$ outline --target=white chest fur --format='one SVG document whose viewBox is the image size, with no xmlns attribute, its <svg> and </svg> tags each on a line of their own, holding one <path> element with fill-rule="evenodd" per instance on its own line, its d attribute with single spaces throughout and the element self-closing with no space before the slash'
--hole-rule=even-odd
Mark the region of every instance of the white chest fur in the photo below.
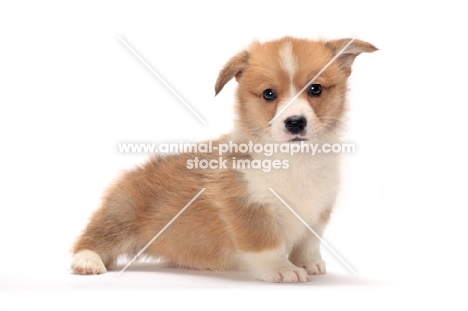
<svg viewBox="0 0 468 311">
<path fill-rule="evenodd" d="M 297 218 L 268 188 L 271 188 L 303 219 L 313 228 L 318 222 L 323 212 L 331 208 L 337 194 L 339 180 L 338 159 L 337 154 L 318 154 L 313 156 L 309 154 L 298 154 L 292 155 L 278 154 L 270 157 L 255 155 L 255 159 L 279 159 L 288 161 L 289 168 L 272 169 L 269 173 L 258 169 L 243 170 L 250 195 L 249 201 L 272 207 L 287 248 L 292 247 L 308 230 Z"/>
</svg>

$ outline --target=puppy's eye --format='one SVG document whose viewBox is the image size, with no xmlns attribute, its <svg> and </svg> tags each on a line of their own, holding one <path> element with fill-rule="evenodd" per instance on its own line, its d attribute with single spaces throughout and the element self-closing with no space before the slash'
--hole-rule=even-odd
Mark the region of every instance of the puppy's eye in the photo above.
<svg viewBox="0 0 468 311">
<path fill-rule="evenodd" d="M 270 89 L 267 89 L 263 91 L 263 98 L 268 101 L 272 101 L 276 99 L 277 98 L 277 94 L 274 90 Z"/>
<path fill-rule="evenodd" d="M 321 94 L 322 90 L 322 86 L 319 84 L 311 84 L 310 88 L 309 86 L 308 94 L 311 96 L 319 96 Z"/>
</svg>

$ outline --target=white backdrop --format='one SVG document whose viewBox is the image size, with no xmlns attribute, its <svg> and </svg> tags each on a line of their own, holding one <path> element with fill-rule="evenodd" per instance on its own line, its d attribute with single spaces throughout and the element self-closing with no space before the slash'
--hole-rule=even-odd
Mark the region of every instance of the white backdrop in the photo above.
<svg viewBox="0 0 468 311">
<path fill-rule="evenodd" d="M 163 306 L 246 308 L 250 305 L 266 307 L 342 308 L 357 306 L 374 310 L 404 305 L 450 305 L 449 309 L 463 308 L 462 291 L 467 274 L 466 261 L 467 158 L 466 87 L 467 78 L 466 35 L 467 23 L 461 6 L 454 1 L 430 2 L 391 1 L 386 4 L 362 1 L 329 1 L 311 2 L 290 0 L 282 2 L 233 1 L 215 4 L 205 1 L 142 2 L 136 1 L 24 2 L 0 3 L 0 190 L 0 310 L 125 308 L 146 306 L 157 309 Z M 214 98 L 214 83 L 219 71 L 232 55 L 247 46 L 251 41 L 277 38 L 285 35 L 313 38 L 357 37 L 378 46 L 379 52 L 358 56 L 350 81 L 350 109 L 346 140 L 357 144 L 357 153 L 344 156 L 343 184 L 337 208 L 324 239 L 359 273 L 354 277 L 324 248 L 329 274 L 315 278 L 308 284 L 279 285 L 255 282 L 248 275 L 233 273 L 221 274 L 150 268 L 130 270 L 117 279 L 115 271 L 101 276 L 86 277 L 70 275 L 71 244 L 98 205 L 102 192 L 118 173 L 145 160 L 149 155 L 119 154 L 117 144 L 123 142 L 163 142 L 193 141 L 216 137 L 232 128 L 234 81 Z M 119 40 L 120 35 L 208 122 L 203 126 Z"/>
</svg>

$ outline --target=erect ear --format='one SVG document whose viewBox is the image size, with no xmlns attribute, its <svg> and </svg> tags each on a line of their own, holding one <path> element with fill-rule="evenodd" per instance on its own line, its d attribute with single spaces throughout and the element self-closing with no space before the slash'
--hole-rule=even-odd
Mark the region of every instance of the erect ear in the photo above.
<svg viewBox="0 0 468 311">
<path fill-rule="evenodd" d="M 347 39 L 342 39 L 325 42 L 327 46 L 335 56 L 344 48 L 346 48 L 336 59 L 336 61 L 339 65 L 348 75 L 351 74 L 351 67 L 353 63 L 355 58 L 360 54 L 364 52 L 368 52 L 369 53 L 378 50 L 375 46 L 367 42 L 355 39 L 345 38 Z"/>
<path fill-rule="evenodd" d="M 235 76 L 237 80 L 241 77 L 243 70 L 247 68 L 248 63 L 249 55 L 248 51 L 242 51 L 233 57 L 225 66 L 220 72 L 215 85 L 215 96 L 222 90 L 226 83 L 230 81 Z"/>
</svg>

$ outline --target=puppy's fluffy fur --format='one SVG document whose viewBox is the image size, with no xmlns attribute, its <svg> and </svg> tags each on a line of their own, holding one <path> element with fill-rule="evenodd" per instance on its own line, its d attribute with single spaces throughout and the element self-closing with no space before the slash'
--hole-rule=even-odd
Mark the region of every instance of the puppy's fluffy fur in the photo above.
<svg viewBox="0 0 468 311">
<path fill-rule="evenodd" d="M 147 163 L 124 174 L 107 190 L 100 208 L 95 212 L 83 233 L 74 246 L 72 268 L 76 274 L 102 274 L 121 255 L 134 256 L 203 188 L 207 188 L 145 251 L 146 255 L 163 259 L 177 266 L 199 269 L 222 270 L 248 270 L 258 279 L 271 282 L 307 282 L 309 274 L 325 274 L 325 264 L 320 255 L 320 241 L 267 189 L 272 188 L 319 234 L 323 233 L 333 207 L 338 188 L 338 158 L 332 154 L 289 154 L 278 153 L 269 158 L 262 154 L 228 154 L 223 156 L 231 162 L 233 157 L 254 160 L 275 159 L 288 160 L 289 168 L 266 171 L 255 169 L 187 169 L 187 161 L 195 158 L 218 159 L 218 154 L 184 154 L 151 158 Z M 215 86 L 216 95 L 234 77 L 238 83 L 236 106 L 237 118 L 234 132 L 224 136 L 217 142 L 254 143 L 284 142 L 294 144 L 296 140 L 306 140 L 317 144 L 338 142 L 337 133 L 345 115 L 347 82 L 355 56 L 363 52 L 372 52 L 377 49 L 372 45 L 356 39 L 313 83 L 321 86 L 321 94 L 312 94 L 306 89 L 283 113 L 277 114 L 291 98 L 309 82 L 350 40 L 314 41 L 286 37 L 278 40 L 264 43 L 255 42 L 246 50 L 234 56 L 221 71 Z M 286 125 L 291 117 L 305 119 L 299 132 L 288 130 Z M 272 90 L 276 96 L 268 100 L 264 98 L 264 90 Z M 278 114 L 277 119 L 269 123 Z"/>
</svg>

